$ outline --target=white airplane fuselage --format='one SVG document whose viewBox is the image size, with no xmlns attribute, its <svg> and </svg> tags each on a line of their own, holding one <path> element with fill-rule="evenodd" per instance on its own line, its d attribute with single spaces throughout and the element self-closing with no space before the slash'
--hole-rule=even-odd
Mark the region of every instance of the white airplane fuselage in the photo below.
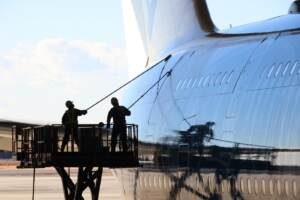
<svg viewBox="0 0 300 200">
<path fill-rule="evenodd" d="M 132 115 L 127 121 L 139 124 L 139 156 L 142 167 L 134 169 L 115 170 L 123 185 L 126 199 L 288 199 L 300 199 L 300 122 L 300 64 L 300 14 L 294 14 L 251 25 L 225 31 L 203 34 L 187 39 L 165 41 L 166 48 L 152 46 L 148 52 L 158 58 L 172 55 L 168 61 L 159 64 L 131 85 L 124 93 L 126 97 L 123 104 L 128 105 L 154 83 L 161 80 L 146 96 L 131 109 Z M 160 79 L 168 71 L 171 75 Z M 151 62 L 156 63 L 154 57 Z M 159 10 L 159 4 L 155 8 Z"/>
</svg>

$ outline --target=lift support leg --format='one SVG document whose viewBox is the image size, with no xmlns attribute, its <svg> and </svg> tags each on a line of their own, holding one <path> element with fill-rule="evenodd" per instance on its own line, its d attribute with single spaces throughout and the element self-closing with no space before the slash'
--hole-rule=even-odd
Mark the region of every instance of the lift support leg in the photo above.
<svg viewBox="0 0 300 200">
<path fill-rule="evenodd" d="M 56 170 L 60 176 L 62 180 L 63 188 L 64 192 L 65 200 L 84 200 L 84 199 L 82 195 L 85 189 L 89 188 L 91 192 L 92 200 L 98 200 L 101 181 L 103 168 L 104 167 L 100 166 L 96 167 L 96 170 L 92 171 L 94 167 L 89 166 L 87 167 L 79 167 L 78 170 L 77 179 L 77 183 L 75 184 L 69 175 L 64 168 L 65 167 L 59 166 L 61 167 L 55 167 Z"/>
</svg>

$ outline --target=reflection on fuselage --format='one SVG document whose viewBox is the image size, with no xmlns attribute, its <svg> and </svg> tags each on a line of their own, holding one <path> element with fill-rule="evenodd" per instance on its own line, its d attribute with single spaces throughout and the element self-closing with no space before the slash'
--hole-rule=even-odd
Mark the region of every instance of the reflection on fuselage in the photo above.
<svg viewBox="0 0 300 200">
<path fill-rule="evenodd" d="M 139 136 L 140 140 L 139 153 L 140 161 L 143 167 L 136 170 L 128 170 L 118 171 L 125 187 L 126 194 L 129 199 L 269 199 L 300 199 L 299 157 L 300 149 L 300 123 L 297 122 L 300 117 L 300 69 L 299 58 L 300 46 L 294 45 L 300 43 L 300 38 L 298 32 L 264 36 L 254 36 L 241 38 L 211 39 L 212 41 L 173 55 L 166 65 L 162 63 L 136 82 L 125 94 L 131 98 L 137 97 L 163 74 L 172 68 L 172 75 L 164 80 L 132 109 L 132 116 L 129 121 L 139 124 Z M 132 99 L 128 99 L 129 105 Z"/>
</svg>

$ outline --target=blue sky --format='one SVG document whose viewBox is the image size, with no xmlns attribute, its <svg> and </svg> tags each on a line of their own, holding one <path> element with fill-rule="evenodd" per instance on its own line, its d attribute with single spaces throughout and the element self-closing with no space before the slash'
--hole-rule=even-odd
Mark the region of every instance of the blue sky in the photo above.
<svg viewBox="0 0 300 200">
<path fill-rule="evenodd" d="M 102 1 L 96 0 L 83 1 L 75 0 L 53 0 L 49 1 L 31 0 L 22 1 L 17 0 L 0 1 L 0 22 L 1 26 L 0 39 L 0 89 L 3 95 L 0 100 L 0 118 L 4 118 L 31 121 L 44 121 L 59 122 L 62 114 L 65 109 L 64 102 L 68 99 L 74 100 L 75 105 L 81 108 L 86 108 L 101 96 L 106 93 L 112 88 L 127 80 L 127 63 L 125 51 L 121 1 L 117 0 Z M 98 106 L 89 116 L 87 120 L 97 120 L 103 106 Z M 110 81 L 107 77 L 112 77 L 108 87 L 106 82 Z"/>
<path fill-rule="evenodd" d="M 121 4 L 119 0 L 91 0 L 87 1 L 77 0 L 48 0 L 44 1 L 36 0 L 28 0 L 24 1 L 16 0 L 10 0 L 8 1 L 0 1 L 0 22 L 2 31 L 0 33 L 0 39 L 1 43 L 0 48 L 3 51 L 16 45 L 21 42 L 29 42 L 33 43 L 46 38 L 63 38 L 69 40 L 79 39 L 83 40 L 105 42 L 120 47 L 124 47 L 122 12 Z"/>
<path fill-rule="evenodd" d="M 207 0 L 208 5 L 213 19 L 215 23 L 220 29 L 229 28 L 229 24 L 232 24 L 234 26 L 257 21 L 281 15 L 286 14 L 293 0 Z"/>
<path fill-rule="evenodd" d="M 121 0 L 35 0 L 0 0 L 0 22 L 1 26 L 0 37 L 0 89 L 2 93 L 0 100 L 0 118 L 30 121 L 42 121 L 59 122 L 62 114 L 65 109 L 64 104 L 65 100 L 70 99 L 80 108 L 85 108 L 112 89 L 117 87 L 128 79 L 128 70 L 125 43 Z M 291 0 L 207 0 L 214 21 L 219 28 L 228 28 L 230 23 L 234 26 L 287 13 Z M 104 119 L 105 114 L 109 108 L 109 102 L 98 106 L 85 117 L 82 121 L 96 122 Z"/>
</svg>

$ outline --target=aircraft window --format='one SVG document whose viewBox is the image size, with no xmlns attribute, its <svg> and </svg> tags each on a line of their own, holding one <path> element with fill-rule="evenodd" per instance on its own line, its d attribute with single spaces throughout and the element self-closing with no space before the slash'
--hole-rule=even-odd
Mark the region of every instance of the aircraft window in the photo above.
<svg viewBox="0 0 300 200">
<path fill-rule="evenodd" d="M 219 81 L 220 84 L 220 80 L 222 73 L 223 72 L 221 72 L 217 74 L 216 77 L 215 81 L 214 86 L 217 86 Z"/>
<path fill-rule="evenodd" d="M 297 196 L 297 184 L 295 180 L 294 180 L 292 184 L 293 189 L 293 193 L 296 198 Z"/>
<path fill-rule="evenodd" d="M 215 76 L 214 81 L 212 83 L 213 86 L 217 86 L 217 82 L 219 78 L 220 73 L 216 73 Z"/>
<path fill-rule="evenodd" d="M 187 80 L 184 80 L 182 84 L 181 85 L 181 89 L 184 89 L 186 84 Z"/>
<path fill-rule="evenodd" d="M 266 76 L 267 78 L 267 74 L 269 70 L 266 66 L 261 74 L 260 78 L 264 78 Z"/>
<path fill-rule="evenodd" d="M 223 85 L 225 81 L 227 76 L 227 72 L 225 72 L 222 78 L 220 85 Z"/>
<path fill-rule="evenodd" d="M 218 81 L 220 77 L 220 74 L 222 73 L 219 73 L 215 74 L 215 77 L 213 83 L 212 83 L 214 87 L 217 86 L 218 86 Z"/>
<path fill-rule="evenodd" d="M 296 60 L 292 67 L 290 72 L 290 76 L 291 74 L 292 76 L 295 71 L 298 64 L 298 60 L 297 62 Z"/>
<path fill-rule="evenodd" d="M 275 77 L 279 77 L 278 76 L 283 65 L 284 64 L 280 63 L 276 71 L 275 76 Z"/>
<path fill-rule="evenodd" d="M 270 69 L 268 73 L 267 78 L 270 78 L 275 67 L 275 64 L 273 64 Z"/>
<path fill-rule="evenodd" d="M 254 182 L 254 186 L 255 194 L 258 195 L 259 191 L 259 187 L 257 179 L 255 179 Z"/>
<path fill-rule="evenodd" d="M 147 175 L 144 175 L 144 186 L 145 188 L 149 187 L 147 183 Z"/>
<path fill-rule="evenodd" d="M 191 88 L 194 88 L 198 80 L 199 79 L 195 79 L 193 83 Z"/>
<path fill-rule="evenodd" d="M 214 81 L 216 76 L 217 75 L 213 74 L 210 79 L 208 85 L 209 86 L 213 86 L 214 85 Z"/>
<path fill-rule="evenodd" d="M 229 84 L 232 78 L 234 72 L 233 69 L 230 73 L 228 79 L 227 77 L 227 82 L 225 83 Z"/>
<path fill-rule="evenodd" d="M 202 77 L 201 76 L 198 83 L 198 87 L 200 87 L 202 84 L 202 82 L 204 78 Z"/>
<path fill-rule="evenodd" d="M 269 187 L 270 190 L 270 194 L 273 195 L 274 193 L 274 188 L 273 181 L 271 180 L 269 181 L 269 185 L 270 189 Z"/>
<path fill-rule="evenodd" d="M 170 181 L 170 178 L 166 176 L 165 177 L 164 181 L 165 179 L 165 188 L 168 189 L 169 189 L 170 183 L 169 185 Z"/>
<path fill-rule="evenodd" d="M 163 189 L 167 189 L 166 181 L 166 177 L 167 176 L 163 175 L 163 181 L 162 179 L 163 183 L 163 187 L 162 185 Z"/>
<path fill-rule="evenodd" d="M 187 83 L 185 88 L 188 89 L 189 88 L 192 81 L 192 77 Z"/>
<path fill-rule="evenodd" d="M 158 187 L 158 176 L 154 174 L 153 174 L 150 179 L 152 181 L 150 182 L 151 184 L 152 189 L 154 187 Z"/>
<path fill-rule="evenodd" d="M 227 192 L 231 191 L 231 187 L 230 182 L 227 182 Z"/>
<path fill-rule="evenodd" d="M 159 184 L 159 188 L 161 189 L 164 189 L 164 179 L 163 175 L 159 175 L 158 178 L 159 183 L 158 181 Z"/>
<path fill-rule="evenodd" d="M 239 185 L 237 180 L 234 181 L 236 182 L 231 185 L 232 184 L 230 184 L 232 188 L 237 188 L 235 189 L 239 190 Z"/>
<path fill-rule="evenodd" d="M 224 194 L 226 190 L 225 189 L 225 181 L 221 182 L 221 190 Z"/>
<path fill-rule="evenodd" d="M 203 83 L 203 87 L 207 86 L 209 81 L 209 78 L 211 77 L 207 76 L 204 80 Z"/>
<path fill-rule="evenodd" d="M 155 184 L 156 187 L 160 189 L 162 189 L 162 185 L 161 176 L 160 175 L 156 175 Z"/>
<path fill-rule="evenodd" d="M 266 186 L 264 178 L 262 181 L 262 191 L 265 196 L 266 193 Z"/>
<path fill-rule="evenodd" d="M 287 71 L 288 71 L 288 67 L 289 68 L 291 64 L 290 60 L 285 66 L 284 70 L 283 71 L 282 76 L 285 76 Z"/>
<path fill-rule="evenodd" d="M 249 178 L 247 181 L 248 191 L 248 193 L 251 194 L 252 192 L 251 184 L 251 180 Z"/>
<path fill-rule="evenodd" d="M 240 181 L 240 188 L 243 194 L 245 192 L 244 183 L 242 178 Z"/>
<path fill-rule="evenodd" d="M 297 74 L 300 74 L 300 69 L 299 67 Z M 297 63 L 298 65 L 298 62 Z"/>
<path fill-rule="evenodd" d="M 142 184 L 143 179 L 141 178 L 139 178 L 139 184 L 138 182 L 140 188 L 141 187 L 142 189 L 143 185 L 143 182 Z"/>
<path fill-rule="evenodd" d="M 225 192 L 223 193 L 227 192 L 227 187 L 228 189 L 227 185 L 227 181 L 225 181 L 227 180 L 223 181 L 222 186 L 222 192 Z"/>
<path fill-rule="evenodd" d="M 179 89 L 182 83 L 182 81 L 180 80 L 177 85 L 176 87 L 176 91 Z"/>
<path fill-rule="evenodd" d="M 155 182 L 155 177 L 157 176 L 153 175 L 150 175 L 149 178 L 149 184 L 150 188 L 156 187 L 155 186 L 155 184 L 154 186 Z"/>
<path fill-rule="evenodd" d="M 199 184 L 199 180 L 198 176 L 195 176 L 195 186 L 196 190 L 202 193 L 201 188 L 201 186 Z M 205 180 L 203 178 L 205 177 L 202 177 L 202 180 Z"/>
<path fill-rule="evenodd" d="M 285 181 L 285 192 L 286 196 L 289 196 L 289 183 L 286 179 Z"/>
<path fill-rule="evenodd" d="M 206 175 L 208 176 L 204 176 L 203 179 L 203 186 L 207 187 L 208 190 L 209 188 L 208 189 L 209 185 L 209 181 L 210 175 Z"/>
<path fill-rule="evenodd" d="M 215 184 L 214 177 L 213 176 L 209 177 L 208 181 L 209 179 L 209 184 L 210 190 L 211 192 L 215 191 L 215 186 L 214 188 Z"/>
<path fill-rule="evenodd" d="M 150 187 L 153 187 L 151 188 L 156 187 L 156 181 L 155 181 L 157 177 L 155 176 L 157 175 L 152 174 L 154 175 L 150 175 L 149 178 L 150 182 L 149 180 L 150 184 L 149 183 Z"/>
<path fill-rule="evenodd" d="M 221 190 L 220 192 L 225 192 L 224 182 L 226 181 L 222 181 L 220 184 Z"/>
<path fill-rule="evenodd" d="M 276 183 L 277 187 L 277 191 L 280 196 L 281 192 L 281 185 L 280 180 L 277 180 L 277 185 Z"/>
</svg>

